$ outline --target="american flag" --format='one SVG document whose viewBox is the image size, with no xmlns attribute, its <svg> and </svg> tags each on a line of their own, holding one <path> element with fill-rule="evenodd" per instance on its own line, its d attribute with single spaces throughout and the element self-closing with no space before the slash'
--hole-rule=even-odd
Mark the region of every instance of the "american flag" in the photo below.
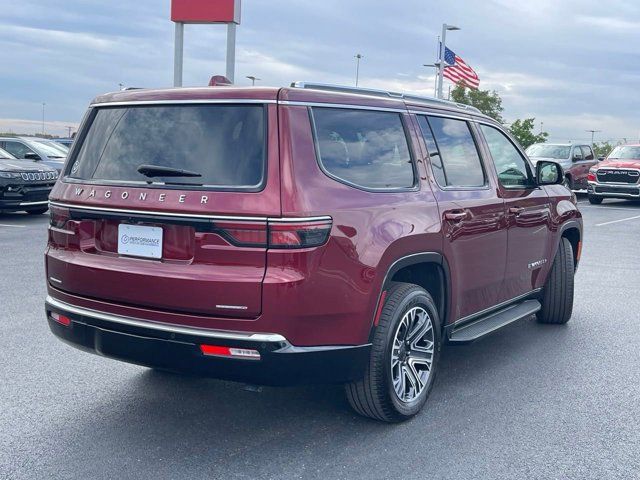
<svg viewBox="0 0 640 480">
<path fill-rule="evenodd" d="M 474 89 L 478 89 L 480 81 L 478 76 L 475 71 L 464 62 L 462 58 L 457 55 L 451 50 L 445 46 L 445 66 L 443 74 L 445 78 L 450 80 L 457 84 L 461 82 L 467 86 Z"/>
</svg>

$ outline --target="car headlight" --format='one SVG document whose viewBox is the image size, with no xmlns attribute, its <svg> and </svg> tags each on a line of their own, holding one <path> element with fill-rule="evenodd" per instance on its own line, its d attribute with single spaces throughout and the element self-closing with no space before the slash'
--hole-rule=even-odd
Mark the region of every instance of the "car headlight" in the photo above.
<svg viewBox="0 0 640 480">
<path fill-rule="evenodd" d="M 6 179 L 20 178 L 20 174 L 19 173 L 11 172 L 0 172 L 0 178 L 8 178 Z"/>
</svg>

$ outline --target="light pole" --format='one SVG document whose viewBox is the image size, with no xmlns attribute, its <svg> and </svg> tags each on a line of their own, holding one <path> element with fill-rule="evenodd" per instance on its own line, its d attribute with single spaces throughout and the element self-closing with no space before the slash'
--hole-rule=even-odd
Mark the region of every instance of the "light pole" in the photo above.
<svg viewBox="0 0 640 480">
<path fill-rule="evenodd" d="M 445 64 L 446 35 L 446 31 L 451 31 L 460 30 L 460 28 L 456 26 L 450 25 L 444 23 L 442 27 L 442 34 L 441 39 L 438 72 L 438 80 L 437 97 L 441 99 L 443 98 L 443 75 Z"/>
<path fill-rule="evenodd" d="M 252 86 L 255 86 L 255 82 L 261 80 L 260 78 L 253 76 L 246 76 L 246 78 L 252 81 Z"/>
<path fill-rule="evenodd" d="M 593 147 L 594 143 L 594 134 L 597 133 L 602 132 L 599 130 L 586 130 L 586 132 L 590 132 L 591 134 L 591 147 Z"/>
<path fill-rule="evenodd" d="M 71 138 L 71 132 L 73 128 L 72 126 L 66 126 L 66 127 L 68 130 L 68 137 L 66 138 Z"/>
<path fill-rule="evenodd" d="M 439 68 L 437 63 L 433 63 L 435 64 L 423 64 L 424 67 L 428 67 L 437 69 Z M 437 74 L 436 76 L 434 86 L 434 97 L 436 97 L 437 93 Z"/>
<path fill-rule="evenodd" d="M 359 53 L 358 52 L 355 56 L 356 60 L 356 73 L 355 86 L 358 87 L 359 79 L 359 69 L 360 61 L 363 57 L 364 56 Z"/>
<path fill-rule="evenodd" d="M 44 136 L 45 132 L 45 108 L 46 104 L 44 101 L 42 104 L 42 133 Z"/>
</svg>

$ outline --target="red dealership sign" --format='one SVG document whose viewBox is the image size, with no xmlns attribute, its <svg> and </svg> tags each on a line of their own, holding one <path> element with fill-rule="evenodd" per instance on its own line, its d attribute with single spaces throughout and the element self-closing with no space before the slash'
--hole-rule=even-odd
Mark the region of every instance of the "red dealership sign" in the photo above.
<svg viewBox="0 0 640 480">
<path fill-rule="evenodd" d="M 171 0 L 171 19 L 174 22 L 187 23 L 240 23 L 240 0 Z"/>
</svg>

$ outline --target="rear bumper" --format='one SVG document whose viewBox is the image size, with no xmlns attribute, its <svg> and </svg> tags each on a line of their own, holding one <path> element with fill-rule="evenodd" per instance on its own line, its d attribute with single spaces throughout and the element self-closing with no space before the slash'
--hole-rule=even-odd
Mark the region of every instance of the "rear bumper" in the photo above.
<svg viewBox="0 0 640 480">
<path fill-rule="evenodd" d="M 47 319 L 52 333 L 65 342 L 84 351 L 135 364 L 229 380 L 265 385 L 291 385 L 315 383 L 343 383 L 362 377 L 369 358 L 370 345 L 342 346 L 294 347 L 280 334 L 234 332 L 177 326 L 109 314 L 71 305 L 48 296 L 45 305 Z M 260 354 L 260 359 L 229 358 L 204 355 L 199 348 L 202 344 L 257 350 Z M 52 318 L 51 313 L 62 314 L 71 320 L 70 325 L 63 325 Z"/>
</svg>

